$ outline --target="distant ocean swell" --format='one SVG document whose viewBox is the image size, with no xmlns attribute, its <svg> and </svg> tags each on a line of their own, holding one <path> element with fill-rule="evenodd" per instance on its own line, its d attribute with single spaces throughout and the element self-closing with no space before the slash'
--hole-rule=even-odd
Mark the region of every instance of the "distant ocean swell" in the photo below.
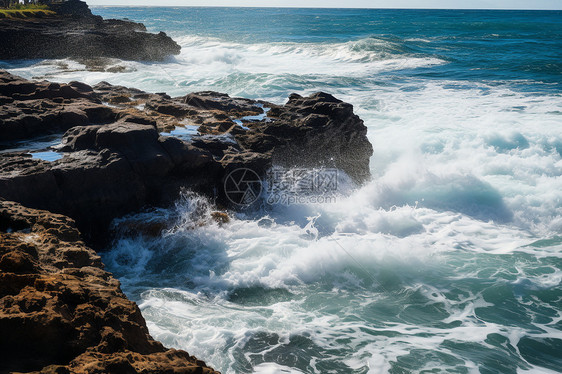
<svg viewBox="0 0 562 374">
<path fill-rule="evenodd" d="M 265 98 L 277 101 L 283 100 L 288 86 L 293 86 L 298 91 L 302 85 L 311 87 L 323 84 L 337 88 L 348 86 L 370 86 L 372 77 L 381 72 L 444 64 L 442 59 L 409 52 L 398 43 L 381 39 L 369 38 L 353 42 L 330 44 L 275 43 L 243 44 L 223 41 L 214 37 L 184 36 L 175 39 L 183 47 L 180 55 L 163 64 L 149 64 L 114 60 L 112 65 L 122 67 L 122 74 L 93 72 L 82 78 L 85 65 L 70 60 L 49 61 L 33 66 L 32 74 L 39 77 L 55 78 L 68 80 L 84 78 L 90 83 L 94 84 L 101 80 L 113 81 L 147 90 L 164 89 L 170 94 L 183 95 L 189 90 L 218 89 L 237 95 Z M 29 66 L 13 70 L 27 76 L 31 73 Z"/>
</svg>

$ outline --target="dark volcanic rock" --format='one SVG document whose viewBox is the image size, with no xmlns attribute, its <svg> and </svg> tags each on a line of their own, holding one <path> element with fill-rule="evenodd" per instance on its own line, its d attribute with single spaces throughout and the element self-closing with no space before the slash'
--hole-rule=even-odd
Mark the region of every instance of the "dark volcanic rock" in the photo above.
<svg viewBox="0 0 562 374">
<path fill-rule="evenodd" d="M 98 16 L 93 16 L 84 2 L 73 0 L 54 5 L 54 10 L 60 13 L 53 17 L 19 20 L 5 18 L 0 20 L 0 59 L 6 60 L 17 59 L 34 59 L 45 58 L 49 59 L 68 58 L 93 58 L 108 57 L 129 60 L 162 60 L 168 56 L 180 54 L 180 46 L 162 32 L 158 34 L 147 33 L 144 25 L 130 21 L 116 20 L 104 20 Z"/>
<path fill-rule="evenodd" d="M 71 16 L 76 17 L 92 17 L 93 15 L 87 4 L 83 1 L 77 0 L 67 0 L 60 2 L 53 2 L 49 5 L 49 9 L 55 12 L 59 15 Z"/>
<path fill-rule="evenodd" d="M 367 129 L 360 118 L 354 114 L 352 105 L 341 101 L 326 93 L 318 93 L 304 98 L 293 93 L 288 102 L 278 113 L 278 120 L 254 127 L 250 133 L 235 136 L 242 145 L 257 152 L 264 152 L 269 148 L 273 149 L 273 164 L 289 167 L 295 166 L 306 167 L 325 167 L 336 168 L 344 171 L 356 181 L 362 183 L 370 177 L 369 166 L 369 159 L 373 151 L 372 146 L 366 137 Z"/>
<path fill-rule="evenodd" d="M 74 126 L 99 123 L 106 123 L 115 120 L 116 115 L 113 109 L 105 105 L 98 99 L 92 95 L 92 88 L 84 84 L 62 84 L 47 82 L 32 82 L 10 74 L 4 71 L 0 71 L 0 141 L 5 141 L 26 139 L 48 134 L 64 131 Z"/>
<path fill-rule="evenodd" d="M 57 212 L 63 212 L 77 219 L 81 229 L 87 233 L 90 240 L 101 243 L 105 238 L 104 233 L 112 219 L 139 209 L 146 204 L 161 204 L 173 202 L 182 187 L 202 190 L 217 178 L 221 166 L 206 152 L 176 139 L 160 138 L 154 127 L 123 122 L 103 126 L 79 127 L 70 130 L 63 147 L 70 150 L 62 159 L 51 163 L 33 159 L 23 155 L 5 156 L 0 158 L 0 197 L 25 204 Z"/>
<path fill-rule="evenodd" d="M 256 112 L 255 102 L 252 100 L 240 98 L 232 98 L 228 95 L 211 91 L 204 91 L 202 92 L 192 93 L 183 97 L 183 102 L 188 105 L 199 109 L 210 110 L 217 110 L 225 112 L 229 112 L 236 111 L 241 113 L 248 112 Z"/>
<path fill-rule="evenodd" d="M 45 133 L 67 130 L 60 145 L 55 147 L 64 157 L 52 163 L 34 159 L 22 152 L 0 154 L 0 198 L 16 201 L 33 208 L 44 209 L 72 216 L 88 239 L 95 242 L 105 238 L 104 232 L 113 218 L 135 211 L 148 204 L 159 205 L 174 202 L 182 188 L 191 189 L 216 199 L 220 203 L 228 205 L 222 186 L 225 176 L 236 168 L 247 167 L 262 175 L 273 166 L 322 168 L 339 168 L 360 185 L 369 177 L 369 161 L 372 151 L 362 120 L 354 114 L 352 106 L 324 93 L 303 97 L 293 94 L 285 106 L 230 97 L 224 94 L 205 92 L 174 98 L 164 94 L 153 94 L 103 82 L 93 87 L 76 82 L 67 85 L 44 82 L 32 82 L 0 71 L 0 99 L 5 103 L 0 114 L 0 134 L 3 139 L 20 140 Z M 158 134 L 174 127 L 198 125 L 198 134 L 184 140 Z M 119 98 L 112 107 L 101 104 L 112 98 Z M 269 107 L 268 117 L 258 115 Z"/>
<path fill-rule="evenodd" d="M 328 167 L 343 170 L 357 182 L 362 183 L 370 177 L 369 166 L 369 159 L 373 152 L 372 147 L 366 136 L 367 129 L 362 120 L 353 113 L 353 106 L 325 93 L 317 93 L 305 98 L 293 93 L 285 106 L 239 98 L 232 98 L 225 94 L 207 91 L 172 99 L 164 96 L 149 99 L 146 104 L 146 108 L 162 114 L 168 115 L 200 125 L 198 133 L 212 135 L 227 135 L 231 138 L 195 138 L 193 144 L 211 151 L 225 165 L 249 152 L 268 155 L 269 162 L 263 164 L 264 168 L 273 164 L 288 167 Z M 262 113 L 261 106 L 271 108 L 268 118 L 248 123 L 249 129 L 245 130 L 234 123 L 232 119 Z"/>
<path fill-rule="evenodd" d="M 72 220 L 64 216 L 26 208 L 13 202 L 0 201 L 0 372 L 22 372 L 37 371 L 47 373 L 217 373 L 202 362 L 183 351 L 165 348 L 150 336 L 144 319 L 135 303 L 127 299 L 121 290 L 119 282 L 104 270 L 99 256 L 82 242 L 79 233 Z"/>
</svg>

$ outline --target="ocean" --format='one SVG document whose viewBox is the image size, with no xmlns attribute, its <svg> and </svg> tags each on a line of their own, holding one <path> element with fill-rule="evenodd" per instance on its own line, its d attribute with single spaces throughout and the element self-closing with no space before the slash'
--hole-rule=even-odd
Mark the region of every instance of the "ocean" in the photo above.
<svg viewBox="0 0 562 374">
<path fill-rule="evenodd" d="M 186 192 L 171 209 L 150 209 L 132 219 L 174 222 L 160 237 L 152 238 L 122 232 L 102 259 L 120 280 L 125 293 L 139 304 L 152 336 L 169 346 L 186 350 L 224 373 L 560 373 L 562 369 L 562 11 L 401 10 L 249 8 L 96 7 L 93 12 L 107 18 L 125 18 L 144 23 L 151 32 L 165 31 L 183 47 L 180 55 L 159 63 L 114 61 L 119 73 L 88 71 L 82 63 L 64 60 L 0 63 L 15 74 L 58 81 L 108 82 L 178 96 L 195 91 L 210 90 L 282 104 L 293 91 L 303 95 L 322 90 L 350 103 L 365 122 L 374 151 L 371 161 L 371 181 L 356 187 L 342 174 L 338 199 L 323 203 L 263 204 L 258 210 L 231 212 L 231 222 L 221 225 L 209 218 L 215 208 L 205 198 Z"/>
</svg>

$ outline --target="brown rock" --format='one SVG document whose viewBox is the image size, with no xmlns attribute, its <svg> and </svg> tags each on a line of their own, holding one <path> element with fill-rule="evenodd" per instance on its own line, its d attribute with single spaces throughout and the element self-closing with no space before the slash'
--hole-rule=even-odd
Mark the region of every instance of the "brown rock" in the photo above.
<svg viewBox="0 0 562 374">
<path fill-rule="evenodd" d="M 228 214 L 229 213 L 218 211 L 214 212 L 212 212 L 211 215 L 212 219 L 220 225 L 222 225 L 230 222 L 230 218 Z"/>
<path fill-rule="evenodd" d="M 0 259 L 0 268 L 3 272 L 22 273 L 32 273 L 36 271 L 36 266 L 33 259 L 29 254 L 18 251 L 14 251 L 9 253 L 4 254 Z"/>
<path fill-rule="evenodd" d="M 13 202 L 1 201 L 0 206 L 1 228 L 14 227 L 20 231 L 0 232 L 0 362 L 0 372 L 83 373 L 217 373 L 202 362 L 183 351 L 165 348 L 150 337 L 144 320 L 136 304 L 127 299 L 120 289 L 119 282 L 103 269 L 99 256 L 82 242 L 72 220 L 64 216 L 26 208 Z"/>
</svg>

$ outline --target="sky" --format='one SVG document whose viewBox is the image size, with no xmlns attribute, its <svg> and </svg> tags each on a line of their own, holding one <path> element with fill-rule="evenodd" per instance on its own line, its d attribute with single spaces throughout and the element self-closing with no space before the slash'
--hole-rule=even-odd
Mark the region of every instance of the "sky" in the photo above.
<svg viewBox="0 0 562 374">
<path fill-rule="evenodd" d="M 268 6 L 277 7 L 309 7 L 362 8 L 427 8 L 452 9 L 562 9 L 562 0 L 456 0 L 274 0 L 270 1 L 248 0 L 218 0 L 212 1 L 204 0 L 85 0 L 90 6 L 101 5 L 151 6 L 243 6 L 264 7 Z"/>
</svg>

